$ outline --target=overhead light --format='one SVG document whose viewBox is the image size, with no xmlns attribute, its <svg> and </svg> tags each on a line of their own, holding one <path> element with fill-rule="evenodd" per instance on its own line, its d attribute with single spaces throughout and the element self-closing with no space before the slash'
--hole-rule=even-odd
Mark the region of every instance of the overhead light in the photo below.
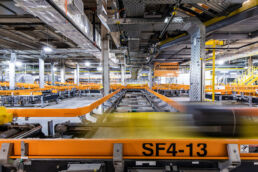
<svg viewBox="0 0 258 172">
<path fill-rule="evenodd" d="M 247 65 L 246 67 L 243 68 L 248 69 Z"/>
<path fill-rule="evenodd" d="M 181 17 L 174 17 L 172 20 L 173 23 L 182 23 L 183 22 L 183 18 Z M 168 23 L 171 17 L 167 17 L 164 19 L 164 23 Z"/>
<path fill-rule="evenodd" d="M 164 23 L 168 23 L 168 22 L 170 18 L 171 17 L 166 17 L 164 21 Z"/>
<path fill-rule="evenodd" d="M 224 64 L 224 61 L 220 60 L 218 62 L 219 66 L 220 65 Z"/>
<path fill-rule="evenodd" d="M 57 68 L 55 66 L 53 70 L 56 71 L 57 71 Z"/>
<path fill-rule="evenodd" d="M 49 47 L 44 47 L 43 50 L 48 53 L 53 51 L 53 49 Z"/>
<path fill-rule="evenodd" d="M 21 67 L 23 65 L 22 62 L 18 61 L 16 61 L 15 64 L 17 67 Z"/>
<path fill-rule="evenodd" d="M 89 67 L 90 66 L 90 62 L 86 62 L 85 65 L 85 66 Z"/>
<path fill-rule="evenodd" d="M 181 17 L 174 17 L 172 21 L 175 23 L 183 23 L 183 18 Z"/>
<path fill-rule="evenodd" d="M 97 71 L 102 71 L 102 67 L 97 67 Z"/>
</svg>

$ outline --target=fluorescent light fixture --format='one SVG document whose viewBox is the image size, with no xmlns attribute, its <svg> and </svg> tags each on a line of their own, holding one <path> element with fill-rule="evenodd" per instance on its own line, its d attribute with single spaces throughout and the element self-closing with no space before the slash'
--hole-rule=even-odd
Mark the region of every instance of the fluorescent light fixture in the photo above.
<svg viewBox="0 0 258 172">
<path fill-rule="evenodd" d="M 177 23 L 183 23 L 183 18 L 181 17 L 174 17 L 172 21 L 172 22 Z"/>
<path fill-rule="evenodd" d="M 16 61 L 15 64 L 17 67 L 20 67 L 24 64 L 22 62 L 18 61 Z"/>
<path fill-rule="evenodd" d="M 168 23 L 169 19 L 169 17 L 166 17 L 164 21 L 164 23 Z"/>
<path fill-rule="evenodd" d="M 85 65 L 85 66 L 89 67 L 90 66 L 90 62 L 86 62 Z"/>
<path fill-rule="evenodd" d="M 53 49 L 49 47 L 44 47 L 43 50 L 48 53 L 53 51 Z"/>
<path fill-rule="evenodd" d="M 57 68 L 55 66 L 53 70 L 56 71 L 57 71 Z"/>
<path fill-rule="evenodd" d="M 220 60 L 218 62 L 219 66 L 220 65 L 224 64 L 224 61 Z"/>
<path fill-rule="evenodd" d="M 174 17 L 172 20 L 173 23 L 182 23 L 183 22 L 183 18 L 181 17 Z M 166 17 L 164 21 L 164 23 L 168 23 L 171 17 Z"/>
<path fill-rule="evenodd" d="M 243 68 L 248 69 L 247 65 L 246 67 Z"/>
<path fill-rule="evenodd" d="M 102 67 L 97 67 L 97 71 L 102 71 Z"/>
</svg>

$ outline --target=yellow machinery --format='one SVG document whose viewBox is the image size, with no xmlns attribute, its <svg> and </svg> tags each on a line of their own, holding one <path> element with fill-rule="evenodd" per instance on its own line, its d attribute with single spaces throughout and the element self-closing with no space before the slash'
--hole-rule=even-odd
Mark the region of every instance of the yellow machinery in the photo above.
<svg viewBox="0 0 258 172">
<path fill-rule="evenodd" d="M 0 107 L 0 125 L 5 124 L 11 122 L 12 122 L 13 118 L 13 117 L 12 113 L 7 112 L 6 108 L 4 107 Z"/>
<path fill-rule="evenodd" d="M 213 50 L 212 63 L 212 101 L 215 101 L 215 57 L 216 59 L 215 54 L 215 49 L 217 45 L 224 45 L 224 42 L 223 41 L 215 40 L 210 40 L 206 42 L 205 45 L 207 46 L 211 46 Z M 209 58 L 205 60 L 210 60 L 210 58 Z"/>
<path fill-rule="evenodd" d="M 245 72 L 244 72 L 242 76 L 240 76 L 236 81 L 238 82 L 234 84 L 237 84 L 242 86 L 245 85 L 249 85 L 249 86 L 256 82 L 258 79 L 258 68 L 256 67 L 252 67 L 250 68 Z"/>
</svg>

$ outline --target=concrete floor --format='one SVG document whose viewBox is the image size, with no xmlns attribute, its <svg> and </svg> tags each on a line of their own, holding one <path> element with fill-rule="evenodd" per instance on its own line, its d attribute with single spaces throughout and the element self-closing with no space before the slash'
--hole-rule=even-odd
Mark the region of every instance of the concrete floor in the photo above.
<svg viewBox="0 0 258 172">
<path fill-rule="evenodd" d="M 181 97 L 171 97 L 171 99 L 177 102 L 189 102 L 190 100 L 190 98 L 185 96 Z"/>
<path fill-rule="evenodd" d="M 70 121 L 71 122 L 81 122 L 81 119 L 78 117 L 66 117 L 68 118 L 62 117 L 55 117 L 51 118 L 47 117 L 33 117 L 28 119 L 24 118 L 18 118 L 14 121 L 21 124 L 24 123 L 37 123 L 41 124 L 43 133 L 47 135 L 48 133 L 48 121 L 53 121 L 53 126 L 54 126 L 58 123 L 62 123 Z M 88 105 L 94 102 L 101 97 L 72 97 L 74 98 L 65 99 L 61 101 L 57 104 L 56 103 L 52 103 L 45 107 L 43 108 L 46 109 L 63 109 L 74 108 L 83 107 Z M 42 109 L 39 107 L 26 107 L 29 108 L 37 108 Z"/>
<path fill-rule="evenodd" d="M 43 108 L 50 109 L 57 109 L 61 108 L 63 109 L 76 108 L 86 106 L 94 102 L 100 98 L 101 97 L 72 97 L 74 98 L 65 99 L 58 103 L 59 104 L 53 103 L 51 103 L 47 106 Z"/>
</svg>

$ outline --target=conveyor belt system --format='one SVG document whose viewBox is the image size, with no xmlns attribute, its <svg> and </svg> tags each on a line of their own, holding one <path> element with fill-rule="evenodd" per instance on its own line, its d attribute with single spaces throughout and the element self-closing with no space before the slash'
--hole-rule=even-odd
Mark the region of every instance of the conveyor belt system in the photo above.
<svg viewBox="0 0 258 172">
<path fill-rule="evenodd" d="M 49 135 L 42 136 L 40 130 L 34 136 L 32 132 L 40 128 L 38 124 L 17 136 L 14 134 L 9 137 L 5 135 L 7 139 L 0 140 L 0 163 L 4 171 L 16 170 L 20 172 L 27 171 L 71 172 L 96 171 L 136 172 L 149 171 L 159 172 L 168 171 L 225 171 L 230 170 L 235 171 L 257 171 L 258 149 L 258 129 L 256 121 L 257 109 L 252 108 L 246 109 L 235 109 L 203 106 L 189 106 L 185 107 L 168 98 L 148 89 L 125 89 L 118 90 L 86 107 L 74 109 L 46 109 L 8 110 L 15 118 L 28 118 L 32 117 L 36 118 L 43 117 L 81 117 L 82 123 L 67 122 L 58 124 L 53 128 L 49 127 Z M 20 128 L 31 125 L 11 124 L 2 125 L 4 129 L 9 129 L 10 134 Z M 93 109 L 98 108 L 101 104 L 106 114 L 92 114 Z M 86 114 L 96 119 L 96 123 L 89 121 L 85 118 Z"/>
</svg>

